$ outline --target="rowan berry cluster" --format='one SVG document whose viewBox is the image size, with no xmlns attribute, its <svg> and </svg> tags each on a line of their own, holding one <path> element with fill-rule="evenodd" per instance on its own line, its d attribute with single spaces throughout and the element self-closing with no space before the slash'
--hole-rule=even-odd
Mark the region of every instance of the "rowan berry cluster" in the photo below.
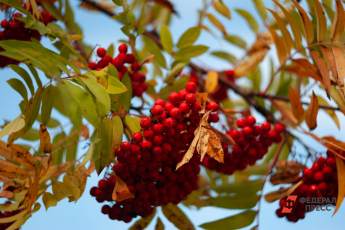
<svg viewBox="0 0 345 230">
<path fill-rule="evenodd" d="M 19 19 L 24 16 L 23 15 L 19 13 L 14 13 L 9 20 L 5 19 L 2 20 L 1 23 L 2 30 L 0 32 L 0 40 L 16 40 L 29 41 L 32 39 L 40 40 L 41 37 L 38 31 L 25 28 L 24 23 Z M 0 67 L 6 67 L 7 65 L 14 64 L 18 64 L 19 62 L 13 59 L 0 55 Z M 3 51 L 2 47 L 1 49 L 0 47 L 0 51 Z"/>
<path fill-rule="evenodd" d="M 296 222 L 301 219 L 305 218 L 305 213 L 312 211 L 314 206 L 320 207 L 330 205 L 335 205 L 335 201 L 337 197 L 338 191 L 337 173 L 335 157 L 329 152 L 326 158 L 322 157 L 318 158 L 313 164 L 310 168 L 304 169 L 302 177 L 303 183 L 290 195 L 297 195 L 297 200 L 294 204 L 291 211 L 283 213 L 283 209 L 287 207 L 287 197 L 281 199 L 279 203 L 279 207 L 276 211 L 276 215 L 281 218 L 285 217 L 292 222 Z M 301 202 L 300 198 L 302 198 L 304 202 Z"/>
<path fill-rule="evenodd" d="M 141 117 L 141 131 L 133 134 L 130 142 L 123 142 L 120 147 L 116 152 L 116 162 L 112 167 L 112 171 L 111 175 L 115 174 L 123 180 L 127 185 L 134 198 L 114 203 L 111 207 L 109 204 L 102 206 L 102 212 L 108 215 L 110 219 L 115 219 L 129 222 L 133 218 L 139 215 L 144 217 L 152 213 L 154 207 L 165 205 L 169 203 L 178 203 L 194 190 L 197 189 L 200 160 L 197 154 L 187 163 L 176 171 L 176 166 L 181 160 L 191 143 L 194 137 L 194 131 L 198 127 L 202 114 L 200 114 L 202 107 L 198 101 L 196 95 L 197 85 L 192 82 L 188 82 L 185 89 L 170 94 L 167 101 L 160 99 L 156 100 L 152 108 L 150 117 Z M 100 202 L 107 201 L 111 201 L 111 189 L 114 183 L 111 176 L 101 180 L 98 187 L 92 188 L 91 193 Z M 206 107 L 212 111 L 209 121 L 218 121 L 217 104 L 213 102 L 209 102 Z"/>
<path fill-rule="evenodd" d="M 206 156 L 203 161 L 203 165 L 208 168 L 224 174 L 231 174 L 238 170 L 243 170 L 249 165 L 253 165 L 258 160 L 262 158 L 267 152 L 269 147 L 274 143 L 278 143 L 282 140 L 281 134 L 285 129 L 284 125 L 280 123 L 276 123 L 273 127 L 269 122 L 264 122 L 261 124 L 256 124 L 256 120 L 252 115 L 247 117 L 238 119 L 236 122 L 238 129 L 230 129 L 227 133 L 235 142 L 235 143 L 230 150 L 226 143 L 223 143 L 224 157 L 224 163 L 220 163 L 210 157 Z"/>
<path fill-rule="evenodd" d="M 135 56 L 131 53 L 126 53 L 128 52 L 128 48 L 126 44 L 121 44 L 118 48 L 119 54 L 113 58 L 109 55 L 107 53 L 106 49 L 102 48 L 99 48 L 96 50 L 97 56 L 101 59 L 97 62 L 89 62 L 88 66 L 92 70 L 98 70 L 102 69 L 106 67 L 110 64 L 114 65 L 118 71 L 118 74 L 120 81 L 127 72 L 132 82 L 133 95 L 136 96 L 141 97 L 143 93 L 147 90 L 147 84 L 145 83 L 146 77 L 144 73 L 140 71 L 142 66 L 138 61 Z"/>
</svg>

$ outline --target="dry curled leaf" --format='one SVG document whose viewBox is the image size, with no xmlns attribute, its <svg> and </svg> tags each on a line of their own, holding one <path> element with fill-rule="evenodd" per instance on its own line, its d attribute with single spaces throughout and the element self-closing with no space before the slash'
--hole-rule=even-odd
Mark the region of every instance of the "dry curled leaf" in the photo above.
<svg viewBox="0 0 345 230">
<path fill-rule="evenodd" d="M 194 133 L 194 138 L 189 148 L 185 154 L 183 158 L 177 165 L 176 169 L 180 168 L 180 167 L 189 162 L 190 159 L 192 158 L 195 151 L 201 156 L 201 162 L 206 155 L 208 155 L 212 158 L 221 163 L 225 162 L 224 161 L 224 153 L 219 136 L 217 134 L 208 123 L 208 119 L 210 112 L 206 112 L 202 118 L 198 127 Z"/>
<path fill-rule="evenodd" d="M 306 112 L 306 122 L 308 126 L 311 130 L 316 128 L 317 126 L 317 118 L 319 107 L 318 99 L 316 95 L 313 93 L 310 104 Z"/>
<path fill-rule="evenodd" d="M 115 201 L 119 201 L 118 202 L 129 199 L 134 197 L 132 193 L 130 191 L 126 184 L 121 178 L 116 175 L 115 174 L 116 182 L 112 195 L 112 199 Z"/>
<path fill-rule="evenodd" d="M 305 166 L 295 161 L 288 161 L 282 160 L 284 161 L 279 161 L 276 166 L 275 171 L 270 177 L 270 181 L 273 185 L 289 183 L 295 183 L 301 179 L 300 174 L 305 167 Z"/>
</svg>

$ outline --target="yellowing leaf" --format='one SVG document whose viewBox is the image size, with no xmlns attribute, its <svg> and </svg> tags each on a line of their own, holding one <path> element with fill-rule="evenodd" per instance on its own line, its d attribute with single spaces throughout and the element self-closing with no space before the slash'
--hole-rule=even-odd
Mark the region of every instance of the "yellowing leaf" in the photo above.
<svg viewBox="0 0 345 230">
<path fill-rule="evenodd" d="M 341 1 L 340 0 L 336 0 L 336 8 L 337 8 L 336 12 L 336 16 L 334 19 L 331 29 L 331 36 L 333 41 L 339 41 L 341 38 L 344 32 L 345 22 L 345 12 Z"/>
<path fill-rule="evenodd" d="M 229 9 L 222 1 L 223 0 L 214 0 L 213 3 L 213 7 L 216 8 L 214 9 L 225 17 L 229 19 L 231 19 L 231 13 Z"/>
<path fill-rule="evenodd" d="M 224 34 L 227 34 L 226 28 L 225 27 L 219 19 L 217 18 L 212 14 L 208 13 L 207 16 L 207 17 L 212 24 L 220 31 Z"/>
<path fill-rule="evenodd" d="M 162 211 L 166 218 L 178 228 L 176 229 L 193 230 L 195 229 L 192 223 L 184 213 L 178 206 L 171 204 L 169 204 L 162 207 Z"/>
<path fill-rule="evenodd" d="M 303 182 L 301 179 L 299 182 L 288 188 L 280 189 L 276 191 L 271 192 L 265 195 L 264 197 L 266 201 L 271 203 L 272 202 L 276 201 L 289 195 L 303 183 Z"/>
<path fill-rule="evenodd" d="M 307 13 L 299 3 L 295 0 L 293 0 L 293 3 L 294 5 L 297 9 L 299 13 L 303 23 L 304 29 L 305 34 L 307 39 L 308 44 L 312 44 L 314 40 L 314 33 L 313 24 Z"/>
<path fill-rule="evenodd" d="M 146 217 L 143 217 L 141 218 L 132 225 L 129 229 L 130 230 L 144 230 L 151 222 L 156 214 L 156 210 L 154 210 L 154 212 L 150 215 Z"/>
<path fill-rule="evenodd" d="M 162 45 L 167 52 L 171 53 L 173 50 L 173 42 L 171 33 L 169 29 L 166 25 L 162 25 L 160 32 L 160 36 Z"/>
<path fill-rule="evenodd" d="M 343 176 L 345 173 L 345 165 L 344 160 L 337 157 L 336 158 L 337 173 L 338 183 L 338 195 L 335 209 L 333 215 L 335 215 L 337 211 L 338 211 L 344 199 L 345 195 L 345 181 Z"/>
<path fill-rule="evenodd" d="M 19 116 L 14 120 L 7 124 L 5 126 L 0 132 L 0 138 L 1 138 L 6 135 L 11 135 L 9 134 L 14 133 L 22 129 L 25 125 L 25 121 L 23 117 L 24 116 Z"/>
<path fill-rule="evenodd" d="M 46 211 L 49 207 L 53 207 L 56 206 L 58 201 L 54 196 L 54 195 L 48 192 L 45 192 L 42 197 L 42 200 L 46 209 Z"/>
<path fill-rule="evenodd" d="M 297 58 L 292 60 L 292 64 L 287 66 L 283 67 L 283 70 L 296 74 L 297 76 L 304 77 L 311 77 L 316 80 L 318 81 L 322 81 L 322 80 L 318 73 L 318 69 L 306 59 L 301 58 Z"/>
<path fill-rule="evenodd" d="M 303 119 L 304 114 L 304 110 L 301 102 L 301 98 L 300 94 L 298 90 L 294 88 L 289 88 L 289 97 L 291 105 L 291 108 L 293 113 L 296 118 L 300 121 Z"/>
<path fill-rule="evenodd" d="M 215 71 L 209 71 L 206 78 L 205 83 L 205 88 L 207 93 L 211 93 L 215 91 L 217 89 L 218 83 L 218 73 Z"/>
<path fill-rule="evenodd" d="M 317 116 L 319 108 L 318 100 L 317 96 L 313 93 L 310 104 L 306 112 L 306 122 L 308 126 L 311 130 L 316 128 L 317 126 Z"/>
<path fill-rule="evenodd" d="M 116 182 L 116 183 L 113 190 L 112 197 L 113 200 L 118 202 L 133 198 L 134 197 L 133 195 L 128 188 L 126 184 L 121 178 L 116 175 L 115 174 Z"/>
</svg>

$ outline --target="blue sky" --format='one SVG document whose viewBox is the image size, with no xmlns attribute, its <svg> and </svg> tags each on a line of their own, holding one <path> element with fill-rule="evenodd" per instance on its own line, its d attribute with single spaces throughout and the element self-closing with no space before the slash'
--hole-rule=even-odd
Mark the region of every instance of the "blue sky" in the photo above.
<svg viewBox="0 0 345 230">
<path fill-rule="evenodd" d="M 60 202 L 57 207 L 50 208 L 47 212 L 43 208 L 38 212 L 23 226 L 23 230 L 39 230 L 82 229 L 86 230 L 103 229 L 127 229 L 128 225 L 121 222 L 112 221 L 100 213 L 100 206 L 88 193 L 89 188 L 97 183 L 97 177 L 94 173 L 88 181 L 86 191 L 83 197 L 77 203 L 69 203 L 65 201 Z M 332 218 L 332 213 L 318 212 L 308 213 L 306 219 L 295 224 L 292 224 L 282 219 L 277 219 L 274 213 L 278 203 L 270 204 L 263 202 L 262 208 L 260 214 L 260 229 L 264 230 L 277 229 L 283 230 L 288 229 L 304 229 L 308 228 L 319 229 L 343 229 L 342 224 L 343 217 L 345 213 L 345 207 L 341 208 L 337 215 Z M 124 37 L 118 25 L 105 16 L 83 10 L 77 9 L 76 16 L 81 25 L 84 30 L 86 40 L 89 44 L 96 45 L 107 46 L 111 43 L 117 44 L 117 40 Z M 174 4 L 181 17 L 173 20 L 172 33 L 175 40 L 188 28 L 194 25 L 197 19 L 197 10 L 201 5 L 202 0 L 173 0 Z M 13 77 L 13 73 L 7 70 L 2 70 L 0 80 L 1 89 L 0 92 L 0 119 L 12 119 L 20 113 L 17 105 L 19 101 L 19 96 L 11 91 L 10 87 L 6 84 L 6 80 Z M 223 209 L 205 208 L 201 210 L 188 210 L 187 214 L 189 215 L 196 225 L 209 221 L 232 215 L 234 213 Z M 254 35 L 247 28 L 244 21 L 236 17 L 235 19 L 225 24 L 228 30 L 232 33 L 240 35 L 250 42 L 254 40 Z M 218 49 L 229 50 L 236 54 L 240 55 L 239 51 L 224 42 L 209 35 L 203 35 L 198 42 L 207 45 L 211 45 L 213 49 Z M 345 140 L 345 136 L 339 132 L 335 131 L 336 127 L 322 113 L 318 120 L 320 125 L 315 131 L 322 134 L 332 134 Z M 227 64 L 208 57 L 203 57 L 195 61 L 211 66 L 215 66 L 220 69 L 223 68 L 231 68 Z M 249 0 L 234 0 L 230 1 L 224 1 L 229 3 L 230 7 L 241 7 L 253 12 L 253 8 Z M 172 225 L 168 224 L 165 229 L 175 229 Z M 345 127 L 343 114 L 341 115 L 342 123 L 342 127 Z M 73 0 L 72 3 L 76 7 L 78 1 Z M 271 1 L 267 0 L 267 5 L 271 5 Z"/>
</svg>

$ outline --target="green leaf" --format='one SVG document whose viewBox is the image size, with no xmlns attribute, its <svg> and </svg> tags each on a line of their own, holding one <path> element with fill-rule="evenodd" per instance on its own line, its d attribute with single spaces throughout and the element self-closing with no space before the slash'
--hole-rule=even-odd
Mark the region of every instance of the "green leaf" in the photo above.
<svg viewBox="0 0 345 230">
<path fill-rule="evenodd" d="M 35 68 L 31 65 L 27 65 L 29 69 L 34 77 L 37 85 L 39 88 L 42 88 L 42 83 L 38 74 Z"/>
<path fill-rule="evenodd" d="M 217 186 L 213 188 L 217 193 L 224 193 L 229 194 L 233 193 L 240 194 L 255 194 L 258 192 L 257 191 L 261 190 L 265 181 L 262 179 L 258 179 L 254 180 L 236 181 L 233 183 L 225 184 L 217 185 Z"/>
<path fill-rule="evenodd" d="M 162 53 L 160 49 L 154 41 L 150 38 L 146 36 L 143 36 L 143 41 L 145 45 L 145 49 L 149 51 L 150 53 L 154 55 L 154 62 L 155 62 L 160 66 L 164 68 L 167 66 L 165 58 Z"/>
<path fill-rule="evenodd" d="M 51 85 L 49 85 L 46 89 L 45 87 L 42 98 L 41 116 L 41 122 L 46 125 L 49 122 L 52 110 L 53 105 L 52 100 L 53 102 L 53 94 L 54 92 Z"/>
<path fill-rule="evenodd" d="M 148 227 L 151 222 L 152 222 L 153 218 L 156 214 L 156 209 L 152 214 L 146 217 L 143 217 L 136 221 L 129 229 L 130 230 L 142 230 Z"/>
<path fill-rule="evenodd" d="M 17 73 L 25 82 L 29 89 L 32 96 L 34 93 L 34 86 L 31 78 L 29 74 L 22 68 L 17 65 L 10 65 L 11 69 Z"/>
<path fill-rule="evenodd" d="M 229 209 L 246 209 L 255 207 L 259 199 L 259 196 L 254 193 L 255 194 L 251 194 L 245 193 L 247 194 L 237 194 L 233 196 L 220 196 L 203 199 L 202 202 L 203 203 L 208 206 L 212 206 L 217 207 Z"/>
<path fill-rule="evenodd" d="M 213 5 L 216 11 L 225 17 L 229 19 L 231 19 L 231 13 L 228 7 L 224 4 L 222 0 L 214 0 Z"/>
<path fill-rule="evenodd" d="M 237 8 L 237 9 L 234 10 L 240 15 L 240 16 L 244 18 L 252 30 L 256 33 L 259 31 L 259 26 L 256 20 L 251 13 L 250 13 L 246 10 Z"/>
<path fill-rule="evenodd" d="M 192 27 L 185 31 L 181 36 L 178 41 L 177 46 L 179 49 L 193 45 L 196 42 L 200 35 L 201 31 L 200 27 Z"/>
<path fill-rule="evenodd" d="M 107 114 L 110 110 L 110 98 L 104 87 L 98 83 L 96 79 L 92 76 L 88 76 L 87 78 L 80 78 L 81 80 L 87 87 L 92 93 L 96 99 L 96 100 L 101 106 L 100 114 L 103 115 Z"/>
<path fill-rule="evenodd" d="M 53 140 L 53 145 L 54 147 L 52 153 L 52 163 L 57 165 L 62 163 L 63 161 L 64 155 L 66 148 L 66 142 L 64 141 L 67 137 L 65 133 L 63 132 L 61 132 L 56 135 Z"/>
<path fill-rule="evenodd" d="M 182 210 L 177 206 L 172 204 L 169 204 L 162 207 L 162 211 L 166 218 L 177 227 L 177 229 L 191 230 L 195 229 L 195 228 L 192 223 Z"/>
<path fill-rule="evenodd" d="M 79 136 L 80 130 L 77 128 L 72 128 L 69 134 L 68 139 L 68 143 L 66 147 L 66 161 L 72 161 L 72 162 L 76 160 L 77 155 L 77 151 L 79 143 Z"/>
<path fill-rule="evenodd" d="M 59 77 L 62 71 L 68 73 L 70 72 L 67 66 L 72 67 L 74 71 L 78 73 L 80 70 L 70 63 L 70 62 L 60 55 L 42 46 L 39 42 L 35 41 L 30 41 L 8 40 L 0 40 L 0 46 L 5 50 L 0 52 L 0 54 L 13 59 L 26 63 L 31 64 L 40 69 L 49 77 Z"/>
<path fill-rule="evenodd" d="M 194 57 L 200 56 L 201 55 L 206 52 L 209 48 L 207 46 L 201 45 L 192 45 L 194 46 L 190 46 L 182 48 L 178 51 L 176 52 L 175 57 L 176 60 L 188 60 Z"/>
<path fill-rule="evenodd" d="M 39 138 L 39 131 L 36 129 L 32 129 L 28 130 L 22 137 L 21 135 L 21 139 L 23 139 L 29 141 L 37 141 Z"/>
<path fill-rule="evenodd" d="M 210 54 L 216 57 L 226 61 L 232 64 L 236 63 L 237 59 L 234 55 L 228 52 L 220 51 L 214 51 Z"/>
<path fill-rule="evenodd" d="M 218 220 L 202 224 L 202 225 L 199 226 L 206 229 L 214 230 L 212 229 L 239 229 L 247 226 L 251 224 L 254 220 L 258 212 L 250 210 L 248 210 L 238 214 L 228 217 Z"/>
<path fill-rule="evenodd" d="M 113 132 L 113 147 L 117 148 L 118 147 L 119 147 L 122 141 L 123 134 L 124 130 L 122 120 L 119 116 L 114 116 L 113 119 L 113 127 L 114 125 Z"/>
<path fill-rule="evenodd" d="M 140 131 L 141 130 L 140 123 L 140 118 L 136 116 L 134 116 L 126 115 L 125 119 L 125 123 L 128 127 L 130 129 L 131 133 L 135 133 Z"/>
<path fill-rule="evenodd" d="M 7 135 L 11 135 L 11 134 L 20 130 L 25 127 L 25 121 L 23 117 L 24 116 L 20 116 L 18 117 L 9 123 L 5 125 L 5 126 L 0 132 L 0 138 Z"/>
<path fill-rule="evenodd" d="M 115 95 L 111 97 L 111 103 L 112 103 L 111 107 L 113 111 L 121 111 L 122 109 L 126 109 L 124 110 L 127 111 L 130 109 L 132 96 L 132 91 L 131 80 L 127 73 L 126 73 L 122 79 L 122 82 L 128 90 L 126 92 L 119 95 Z"/>
<path fill-rule="evenodd" d="M 98 174 L 100 174 L 104 168 L 106 166 L 114 159 L 113 148 L 115 143 L 120 143 L 120 136 L 122 137 L 121 133 L 123 129 L 119 124 L 123 124 L 122 123 L 117 116 L 113 118 L 104 118 L 100 124 L 97 128 L 92 138 L 92 142 L 95 144 L 92 157 Z"/>
<path fill-rule="evenodd" d="M 25 86 L 20 80 L 13 78 L 11 80 L 10 78 L 7 82 L 14 90 L 20 94 L 25 101 L 29 100 L 28 99 L 28 94 Z"/>
<path fill-rule="evenodd" d="M 187 64 L 185 63 L 178 63 L 174 65 L 174 66 L 169 73 L 165 80 L 166 83 L 173 83 L 175 79 L 175 76 L 176 78 Z"/>
<path fill-rule="evenodd" d="M 109 76 L 108 81 L 108 88 L 107 86 L 106 91 L 110 94 L 121 94 L 127 91 L 127 87 L 116 77 L 112 76 Z"/>
<path fill-rule="evenodd" d="M 245 40 L 243 40 L 240 36 L 228 34 L 226 35 L 225 36 L 225 40 L 234 45 L 240 47 L 240 48 L 245 49 L 247 48 L 247 44 Z"/>
<path fill-rule="evenodd" d="M 171 33 L 169 29 L 166 25 L 162 25 L 161 27 L 160 34 L 161 42 L 164 49 L 169 53 L 171 53 L 173 50 L 173 42 Z"/>
</svg>

